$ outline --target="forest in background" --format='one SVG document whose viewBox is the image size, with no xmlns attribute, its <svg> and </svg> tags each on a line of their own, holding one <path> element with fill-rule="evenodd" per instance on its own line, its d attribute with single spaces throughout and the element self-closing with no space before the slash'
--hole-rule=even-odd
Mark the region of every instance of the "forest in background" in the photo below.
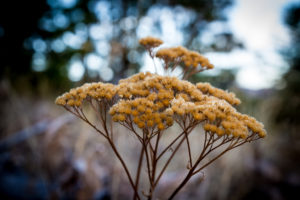
<svg viewBox="0 0 300 200">
<path fill-rule="evenodd" d="M 65 112 L 54 104 L 55 97 L 72 87 L 81 85 L 86 82 L 103 81 L 114 83 L 139 71 L 143 64 L 142 56 L 145 50 L 138 44 L 138 27 L 145 23 L 145 16 L 151 17 L 149 10 L 154 10 L 159 14 L 165 9 L 169 9 L 176 16 L 189 16 L 179 28 L 184 34 L 184 46 L 202 53 L 219 51 L 228 52 L 236 48 L 243 48 L 243 41 L 238 41 L 230 31 L 215 36 L 212 44 L 201 45 L 199 38 L 208 25 L 215 21 L 227 21 L 223 11 L 234 3 L 228 0 L 212 1 L 207 0 L 195 1 L 172 0 L 168 1 L 122 1 L 118 0 L 108 1 L 83 0 L 75 1 L 51 0 L 44 1 L 33 0 L 17 2 L 9 1 L 0 3 L 0 100 L 1 104 L 0 115 L 0 196 L 4 199 L 45 199 L 49 198 L 70 199 L 84 199 L 88 198 L 103 199 L 120 199 L 130 196 L 123 173 L 108 147 L 89 127 Z M 299 122 L 300 114 L 300 53 L 300 4 L 293 4 L 287 8 L 283 19 L 290 32 L 293 46 L 282 50 L 282 55 L 289 64 L 289 69 L 282 78 L 284 85 L 281 89 L 273 88 L 265 90 L 253 91 L 240 88 L 235 81 L 235 71 L 224 70 L 216 76 L 199 75 L 193 77 L 193 82 L 206 81 L 217 87 L 234 91 L 243 103 L 238 109 L 242 112 L 254 116 L 265 124 L 269 136 L 265 139 L 245 146 L 225 156 L 207 169 L 205 181 L 199 184 L 196 180 L 190 184 L 178 198 L 233 199 L 292 199 L 300 187 L 300 165 L 299 161 L 300 149 Z M 73 62 L 81 62 L 84 69 L 82 78 L 71 81 L 69 72 Z M 106 68 L 99 71 L 89 65 L 87 60 L 97 54 L 97 59 L 105 62 Z M 163 21 L 158 16 L 150 28 L 159 34 L 163 29 Z M 178 181 L 171 170 L 162 188 L 167 188 Z M 120 142 L 120 146 L 134 160 L 133 149 L 128 149 L 125 142 Z M 183 165 L 179 162 L 174 163 L 172 168 Z"/>
</svg>

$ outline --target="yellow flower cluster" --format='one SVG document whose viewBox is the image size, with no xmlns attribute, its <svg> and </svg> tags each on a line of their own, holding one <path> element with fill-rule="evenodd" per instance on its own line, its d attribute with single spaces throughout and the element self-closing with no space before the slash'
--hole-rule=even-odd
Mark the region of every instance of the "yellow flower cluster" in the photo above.
<svg viewBox="0 0 300 200">
<path fill-rule="evenodd" d="M 226 120 L 225 118 L 221 123 L 221 124 L 224 129 L 226 134 L 231 134 L 235 137 L 241 136 L 239 137 L 243 138 L 246 138 L 249 134 L 250 131 L 259 135 L 259 137 L 264 137 L 266 136 L 266 132 L 262 123 L 256 121 L 255 118 L 235 112 L 230 115 L 226 116 Z"/>
<path fill-rule="evenodd" d="M 115 96 L 116 92 L 115 85 L 107 83 L 103 83 L 99 82 L 100 83 L 87 83 L 80 87 L 74 88 L 69 91 L 69 92 L 65 93 L 57 98 L 55 102 L 57 105 L 66 106 L 81 106 L 83 101 L 84 100 L 88 97 L 94 98 L 94 99 L 98 100 L 105 99 L 110 100 Z"/>
<path fill-rule="evenodd" d="M 211 69 L 214 67 L 209 61 L 207 58 L 197 52 L 193 51 L 191 51 L 181 46 L 178 47 L 166 48 L 158 50 L 155 56 L 161 59 L 162 59 L 167 63 L 173 62 L 177 63 L 182 62 L 187 68 L 191 67 L 196 68 L 200 65 L 202 69 Z"/>
<path fill-rule="evenodd" d="M 161 49 L 157 51 L 156 56 L 157 57 L 161 59 L 165 60 L 165 62 L 179 62 L 183 59 L 181 58 L 187 54 L 188 54 L 188 49 L 185 48 L 181 46 L 177 46 L 179 47 L 165 48 Z"/>
<path fill-rule="evenodd" d="M 245 138 L 252 132 L 259 134 L 260 137 L 264 137 L 266 134 L 261 123 L 257 122 L 254 118 L 238 113 L 232 105 L 240 104 L 240 100 L 235 97 L 233 93 L 229 93 L 206 84 L 202 87 L 199 83 L 195 85 L 187 81 L 181 80 L 175 77 L 164 76 L 148 73 L 140 73 L 127 79 L 121 80 L 117 88 L 117 94 L 125 100 L 118 103 L 111 109 L 111 113 L 116 121 L 121 121 L 131 115 L 135 124 L 137 124 L 140 128 L 157 126 L 159 129 L 166 128 L 173 123 L 173 118 L 177 115 L 183 116 L 190 115 L 194 121 L 205 121 L 208 125 L 205 126 L 207 131 L 208 130 L 219 135 L 227 134 L 237 137 Z M 162 115 L 160 120 L 157 119 L 160 113 Z M 206 87 L 208 90 L 201 90 Z"/>
<path fill-rule="evenodd" d="M 188 99 L 199 100 L 204 97 L 201 91 L 197 89 L 195 85 L 187 81 L 181 80 L 175 77 L 163 76 L 158 75 L 147 72 L 148 73 L 140 73 L 133 76 L 127 79 L 120 80 L 117 88 L 117 92 L 120 97 L 124 99 L 131 99 L 139 97 L 145 97 L 149 98 L 153 101 L 160 100 L 162 104 L 168 106 L 171 100 L 176 96 L 182 96 Z"/>
<path fill-rule="evenodd" d="M 110 114 L 115 122 L 132 122 L 142 129 L 147 128 L 163 130 L 171 126 L 176 116 L 188 117 L 191 121 L 189 122 L 205 123 L 204 129 L 214 134 L 222 135 L 226 134 L 235 137 L 245 138 L 253 132 L 264 138 L 266 134 L 262 124 L 258 122 L 253 118 L 240 113 L 232 106 L 240 103 L 239 99 L 236 98 L 233 93 L 229 93 L 220 89 L 215 88 L 206 83 L 193 84 L 187 81 L 181 80 L 175 77 L 163 76 L 153 74 L 149 73 L 140 73 L 119 81 L 118 85 L 99 83 L 86 84 L 80 87 L 73 89 L 57 98 L 56 103 L 60 105 L 76 106 L 80 106 L 85 98 L 90 97 L 99 100 L 105 99 L 110 100 L 114 97 L 119 100 L 110 108 Z"/>
<path fill-rule="evenodd" d="M 115 121 L 123 122 L 127 119 L 132 121 L 140 128 L 156 128 L 156 126 L 158 130 L 163 130 L 172 125 L 173 123 L 172 113 L 168 112 L 168 110 L 163 111 L 159 111 L 161 106 L 152 102 L 151 97 L 147 98 L 137 98 L 133 100 L 122 100 L 116 104 L 110 109 L 110 113 L 113 117 L 111 118 Z"/>
<path fill-rule="evenodd" d="M 238 137 L 245 138 L 251 134 L 251 132 L 256 133 L 261 137 L 265 137 L 266 133 L 263 128 L 263 124 L 259 123 L 253 118 L 247 115 L 244 115 L 236 111 L 229 103 L 224 100 L 216 98 L 211 96 L 206 98 L 201 102 L 187 102 L 182 97 L 175 99 L 171 102 L 173 113 L 180 115 L 189 115 L 193 116 L 193 119 L 197 121 L 205 121 L 204 128 L 205 131 L 210 131 L 211 133 L 215 133 L 220 136 L 225 135 L 223 134 L 231 135 L 234 137 Z"/>
<path fill-rule="evenodd" d="M 237 98 L 235 96 L 235 94 L 230 92 L 230 93 L 225 91 L 221 89 L 216 88 L 212 86 L 208 83 L 197 83 L 196 86 L 201 92 L 208 95 L 217 97 L 217 98 L 226 100 L 226 101 L 232 105 L 238 105 L 242 102 Z"/>
<path fill-rule="evenodd" d="M 182 61 L 184 62 L 185 66 L 191 66 L 195 68 L 199 66 L 199 64 L 200 64 L 202 68 L 209 69 L 213 69 L 214 67 L 209 61 L 208 59 L 197 52 L 193 51 L 188 51 L 188 53 L 187 54 L 183 56 Z"/>
<path fill-rule="evenodd" d="M 139 43 L 144 46 L 145 46 L 146 49 L 149 49 L 157 47 L 161 45 L 162 43 L 163 45 L 163 41 L 157 38 L 152 37 L 148 36 L 150 37 L 146 37 L 139 40 Z"/>
</svg>

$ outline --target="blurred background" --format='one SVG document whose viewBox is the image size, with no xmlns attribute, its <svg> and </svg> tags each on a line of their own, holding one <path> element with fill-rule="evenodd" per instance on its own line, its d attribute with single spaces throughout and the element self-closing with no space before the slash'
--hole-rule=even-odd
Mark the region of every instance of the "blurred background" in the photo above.
<svg viewBox="0 0 300 200">
<path fill-rule="evenodd" d="M 300 23 L 300 2 L 295 0 L 142 0 L 138 1 L 130 0 L 32 0 L 28 1 L 0 1 L 0 186 L 0 199 L 128 199 L 132 194 L 122 169 L 105 141 L 85 124 L 54 104 L 55 98 L 67 90 L 86 82 L 99 81 L 117 83 L 119 79 L 127 77 L 140 71 L 154 72 L 153 63 L 142 47 L 138 45 L 138 39 L 149 35 L 158 37 L 165 41 L 164 47 L 182 45 L 202 53 L 215 65 L 215 69 L 193 76 L 192 82 L 206 81 L 217 87 L 235 92 L 243 102 L 237 109 L 243 113 L 250 114 L 265 124 L 268 135 L 265 139 L 244 146 L 229 153 L 206 169 L 204 181 L 194 180 L 178 195 L 177 199 L 295 199 L 299 198 L 300 180 Z M 178 183 L 176 174 L 185 172 L 179 160 L 173 163 L 163 180 L 162 188 Z M 126 141 L 121 140 L 119 146 L 130 157 L 136 158 L 134 148 L 126 149 Z"/>
</svg>

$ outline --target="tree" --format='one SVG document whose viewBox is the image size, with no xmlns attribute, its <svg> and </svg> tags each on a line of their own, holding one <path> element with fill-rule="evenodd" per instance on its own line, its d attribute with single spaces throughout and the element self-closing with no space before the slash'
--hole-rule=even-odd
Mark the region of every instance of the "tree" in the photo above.
<svg viewBox="0 0 300 200">
<path fill-rule="evenodd" d="M 69 87 L 70 68 L 75 67 L 83 73 L 83 80 L 98 80 L 115 82 L 129 73 L 136 72 L 141 65 L 143 52 L 135 42 L 140 35 L 137 30 L 145 21 L 150 20 L 152 25 L 148 28 L 158 36 L 162 33 L 164 27 L 169 26 L 163 23 L 164 13 L 171 14 L 171 18 L 176 20 L 181 19 L 181 23 L 176 23 L 177 30 L 183 33 L 183 45 L 199 50 L 203 45 L 199 42 L 199 38 L 207 26 L 212 22 L 226 19 L 222 11 L 231 4 L 231 0 L 224 0 L 214 1 L 206 0 L 192 1 L 172 0 L 160 2 L 154 0 L 150 1 L 116 0 L 109 1 L 83 0 L 73 0 L 69 1 L 57 0 L 48 0 L 46 1 L 38 1 L 22 2 L 16 7 L 13 2 L 2 6 L 1 18 L 5 35 L 0 36 L 2 61 L 4 66 L 1 70 L 2 74 L 15 82 L 21 77 L 26 77 L 27 82 L 36 83 L 46 79 L 55 88 Z M 226 39 L 230 44 L 235 44 L 230 33 L 217 35 Z M 221 48 L 211 43 L 210 48 L 231 51 L 232 45 Z M 88 67 L 89 60 L 99 66 Z M 153 11 L 162 16 L 153 17 Z M 78 81 L 82 77 L 75 77 L 74 82 Z M 10 12 L 17 8 L 16 12 Z"/>
</svg>

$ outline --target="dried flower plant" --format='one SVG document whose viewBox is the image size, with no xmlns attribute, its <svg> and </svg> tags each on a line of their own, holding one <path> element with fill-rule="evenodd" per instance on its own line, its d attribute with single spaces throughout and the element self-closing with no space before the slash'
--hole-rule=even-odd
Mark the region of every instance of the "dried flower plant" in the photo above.
<svg viewBox="0 0 300 200">
<path fill-rule="evenodd" d="M 232 93 L 212 87 L 209 83 L 199 83 L 195 84 L 175 77 L 163 76 L 146 72 L 134 75 L 124 80 L 120 80 L 118 85 L 106 83 L 87 83 L 80 87 L 71 90 L 56 99 L 56 104 L 60 105 L 90 125 L 108 141 L 115 154 L 122 164 L 134 193 L 133 199 L 141 199 L 142 195 L 151 200 L 160 180 L 179 148 L 183 145 L 187 146 L 188 163 L 186 176 L 169 197 L 171 200 L 193 176 L 199 173 L 206 167 L 225 153 L 239 146 L 266 136 L 263 125 L 250 116 L 239 113 L 233 106 L 240 104 L 240 100 Z M 156 57 L 164 60 L 164 69 L 183 67 L 183 77 L 187 78 L 196 73 L 213 67 L 207 58 L 196 52 L 190 51 L 183 47 L 160 49 L 155 54 L 154 49 L 162 44 L 161 40 L 151 37 L 140 39 L 141 44 L 148 50 L 152 58 Z M 141 148 L 136 171 L 134 176 L 130 172 L 124 159 L 118 150 L 115 141 L 114 123 L 118 123 L 131 132 L 140 144 Z M 204 130 L 203 146 L 199 155 L 193 159 L 190 137 L 191 133 L 198 134 L 194 129 L 201 125 Z M 175 123 L 180 127 L 178 136 L 167 144 L 161 142 L 164 138 L 164 132 Z M 148 192 L 141 192 L 139 187 L 142 168 L 146 168 L 149 187 Z M 97 122 L 89 120 L 83 105 L 87 105 L 94 110 L 98 118 Z M 218 151 L 209 161 L 204 160 L 210 153 Z M 170 148 L 174 149 L 171 154 L 165 154 Z M 158 172 L 158 163 L 161 167 Z M 163 156 L 167 157 L 164 161 Z"/>
</svg>

